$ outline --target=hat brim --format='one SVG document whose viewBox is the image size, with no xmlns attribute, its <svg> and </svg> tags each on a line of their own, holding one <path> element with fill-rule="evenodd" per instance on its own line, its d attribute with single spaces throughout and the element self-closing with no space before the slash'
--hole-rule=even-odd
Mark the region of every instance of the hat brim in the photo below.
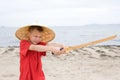
<svg viewBox="0 0 120 80">
<path fill-rule="evenodd" d="M 55 38 L 55 34 L 54 31 L 47 27 L 39 25 L 33 25 L 35 26 L 39 26 L 43 28 L 43 32 L 40 34 L 42 34 L 42 38 L 41 41 L 44 42 L 49 42 Z M 32 25 L 27 25 L 29 26 L 25 26 L 20 28 L 15 32 L 15 36 L 20 40 L 28 40 L 28 35 L 29 31 L 28 30 L 30 26 L 34 26 Z"/>
</svg>

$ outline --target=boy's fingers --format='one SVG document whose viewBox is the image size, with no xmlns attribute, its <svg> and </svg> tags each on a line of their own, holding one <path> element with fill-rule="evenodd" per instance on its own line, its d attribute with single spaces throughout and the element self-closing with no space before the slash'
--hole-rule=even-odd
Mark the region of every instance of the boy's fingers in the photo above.
<svg viewBox="0 0 120 80">
<path fill-rule="evenodd" d="M 60 52 L 61 51 L 65 48 L 60 48 Z"/>
<path fill-rule="evenodd" d="M 67 51 L 63 48 L 62 47 L 61 54 L 67 53 L 65 52 Z"/>
</svg>

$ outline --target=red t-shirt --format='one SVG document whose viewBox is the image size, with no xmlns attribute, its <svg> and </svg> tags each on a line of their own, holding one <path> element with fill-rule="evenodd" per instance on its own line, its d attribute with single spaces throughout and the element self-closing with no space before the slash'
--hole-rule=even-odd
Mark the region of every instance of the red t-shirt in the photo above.
<svg viewBox="0 0 120 80">
<path fill-rule="evenodd" d="M 22 40 L 20 43 L 20 79 L 18 80 L 45 80 L 45 78 L 44 74 L 42 70 L 42 67 L 41 56 L 45 56 L 46 54 L 46 52 L 40 52 L 28 50 L 31 44 L 30 42 L 26 40 Z M 46 43 L 41 42 L 37 45 L 46 45 Z"/>
</svg>

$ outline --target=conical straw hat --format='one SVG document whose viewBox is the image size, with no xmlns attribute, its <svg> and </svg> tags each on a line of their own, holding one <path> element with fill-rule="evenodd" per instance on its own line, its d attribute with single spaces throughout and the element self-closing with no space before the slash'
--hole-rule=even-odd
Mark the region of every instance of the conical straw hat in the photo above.
<svg viewBox="0 0 120 80">
<path fill-rule="evenodd" d="M 28 35 L 29 31 L 28 30 L 30 26 L 38 26 L 43 28 L 42 35 L 42 42 L 48 42 L 54 39 L 55 38 L 55 34 L 54 31 L 47 27 L 39 25 L 27 25 L 29 26 L 25 26 L 18 29 L 15 33 L 16 37 L 20 40 L 28 40 Z"/>
</svg>

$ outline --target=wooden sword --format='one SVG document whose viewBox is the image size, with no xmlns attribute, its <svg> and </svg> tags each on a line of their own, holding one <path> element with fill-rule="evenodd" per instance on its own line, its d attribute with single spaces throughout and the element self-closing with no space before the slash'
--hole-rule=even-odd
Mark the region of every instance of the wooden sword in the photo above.
<svg viewBox="0 0 120 80">
<path fill-rule="evenodd" d="M 104 42 L 110 40 L 111 40 L 117 37 L 117 35 L 112 35 L 114 36 L 111 36 L 104 38 L 94 41 L 82 44 L 74 46 L 64 47 L 66 48 L 62 48 L 59 50 L 65 49 L 66 52 L 69 52 L 71 50 L 77 49 L 89 46 L 93 45 Z"/>
</svg>

